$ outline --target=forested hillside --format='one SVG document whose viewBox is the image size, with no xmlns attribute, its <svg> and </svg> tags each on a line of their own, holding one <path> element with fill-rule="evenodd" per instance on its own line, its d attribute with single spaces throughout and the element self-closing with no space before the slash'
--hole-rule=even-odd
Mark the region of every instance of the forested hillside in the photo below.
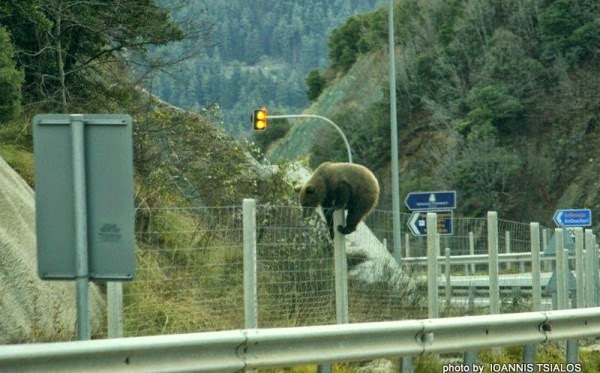
<svg viewBox="0 0 600 373">
<path fill-rule="evenodd" d="M 210 40 L 206 52 L 196 56 L 156 77 L 146 86 L 162 98 L 182 108 L 196 110 L 216 104 L 220 107 L 223 114 L 222 123 L 228 132 L 237 136 L 249 130 L 248 119 L 252 109 L 266 104 L 270 109 L 290 113 L 298 113 L 308 105 L 305 77 L 309 70 L 326 67 L 328 63 L 327 38 L 329 31 L 352 15 L 374 9 L 381 0 L 335 0 L 331 1 L 309 0 L 299 1 L 287 0 L 250 1 L 245 0 L 211 1 L 199 0 L 183 2 L 175 0 L 162 0 L 165 8 L 176 8 L 172 14 L 175 23 L 184 24 L 192 17 L 205 17 L 210 25 Z M 186 55 L 197 46 L 192 42 L 160 48 L 156 53 Z"/>
<path fill-rule="evenodd" d="M 492 209 L 517 220 L 539 219 L 550 224 L 554 208 L 600 208 L 600 195 L 597 188 L 600 108 L 600 4 L 596 1 L 548 0 L 509 1 L 473 0 L 433 1 L 427 0 L 404 0 L 395 2 L 395 23 L 397 91 L 402 196 L 413 190 L 457 189 L 459 196 L 459 212 L 474 217 Z M 328 84 L 309 111 L 330 117 L 343 128 L 349 138 L 356 160 L 378 170 L 383 181 L 389 179 L 389 80 L 381 74 L 387 75 L 387 9 L 354 17 L 333 32 L 329 40 L 331 65 L 319 74 Z M 269 149 L 275 160 L 303 155 L 295 145 L 301 142 L 313 148 L 311 163 L 315 165 L 326 159 L 345 159 L 345 147 L 334 130 L 326 136 L 322 125 L 312 122 L 294 126 L 281 146 Z M 389 183 L 385 182 L 382 205 L 389 206 Z"/>
<path fill-rule="evenodd" d="M 212 23 L 217 15 L 209 15 L 200 7 L 184 25 L 173 24 L 174 15 L 151 0 L 128 0 L 117 4 L 88 1 L 68 1 L 17 0 L 0 2 L 0 155 L 33 186 L 33 168 L 31 118 L 38 113 L 128 113 L 134 118 L 134 165 L 136 173 L 136 206 L 152 206 L 166 204 L 220 205 L 238 203 L 244 195 L 266 200 L 288 197 L 289 193 L 276 172 L 263 172 L 252 155 L 261 158 L 250 143 L 236 141 L 217 125 L 221 112 L 214 106 L 197 113 L 190 113 L 158 100 L 140 87 L 154 75 L 198 54 L 206 53 L 213 40 Z M 155 53 L 161 46 L 172 45 L 175 49 L 194 44 L 186 53 Z M 184 11 L 197 2 L 176 2 L 186 7 L 174 11 Z M 257 187 L 257 178 L 261 180 L 261 187 Z"/>
</svg>

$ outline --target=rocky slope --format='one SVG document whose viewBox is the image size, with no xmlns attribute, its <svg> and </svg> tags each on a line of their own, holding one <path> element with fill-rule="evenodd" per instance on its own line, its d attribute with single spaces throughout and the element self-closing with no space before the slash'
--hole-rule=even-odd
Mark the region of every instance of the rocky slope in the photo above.
<svg viewBox="0 0 600 373">
<path fill-rule="evenodd" d="M 0 344 L 23 342 L 73 339 L 75 334 L 76 318 L 75 287 L 74 282 L 54 281 L 41 281 L 37 274 L 37 261 L 35 227 L 35 210 L 34 193 L 27 183 L 0 157 L 0 223 L 0 287 L 0 308 L 2 315 L 0 319 Z M 97 286 L 91 284 L 90 301 L 90 315 L 93 334 L 102 333 L 101 329 L 105 324 L 104 319 L 105 302 Z"/>
</svg>

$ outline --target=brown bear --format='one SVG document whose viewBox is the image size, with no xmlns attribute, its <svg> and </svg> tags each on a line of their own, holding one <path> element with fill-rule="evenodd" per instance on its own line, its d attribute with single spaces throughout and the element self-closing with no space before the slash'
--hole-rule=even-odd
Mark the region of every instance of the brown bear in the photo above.
<svg viewBox="0 0 600 373">
<path fill-rule="evenodd" d="M 298 186 L 294 189 L 300 193 L 300 203 L 305 208 L 304 212 L 305 216 L 311 213 L 317 206 L 321 205 L 331 237 L 333 237 L 333 211 L 339 209 L 348 210 L 345 226 L 338 226 L 337 230 L 343 234 L 348 234 L 354 232 L 359 222 L 376 206 L 379 196 L 379 185 L 377 179 L 369 169 L 358 164 L 325 162 L 318 167 L 308 181 L 303 186 Z"/>
</svg>

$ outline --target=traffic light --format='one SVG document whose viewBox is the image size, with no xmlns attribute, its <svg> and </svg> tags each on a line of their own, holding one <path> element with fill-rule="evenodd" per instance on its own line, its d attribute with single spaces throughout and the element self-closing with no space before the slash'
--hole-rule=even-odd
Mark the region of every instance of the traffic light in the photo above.
<svg viewBox="0 0 600 373">
<path fill-rule="evenodd" d="M 267 112 L 266 108 L 262 107 L 264 108 L 254 110 L 253 115 L 253 130 L 256 131 L 262 131 L 266 130 L 268 125 L 267 118 Z"/>
</svg>

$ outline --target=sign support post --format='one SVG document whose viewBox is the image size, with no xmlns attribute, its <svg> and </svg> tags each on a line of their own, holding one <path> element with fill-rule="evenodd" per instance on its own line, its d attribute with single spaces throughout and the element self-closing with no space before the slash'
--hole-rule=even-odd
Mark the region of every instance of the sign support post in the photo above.
<svg viewBox="0 0 600 373">
<path fill-rule="evenodd" d="M 84 128 L 85 124 L 82 115 L 71 115 L 71 130 L 73 169 L 74 213 L 75 256 L 76 288 L 77 318 L 77 336 L 78 340 L 87 340 L 91 339 L 89 314 L 88 285 L 89 278 L 87 236 L 87 214 L 86 191 L 86 178 L 84 144 Z"/>
</svg>

